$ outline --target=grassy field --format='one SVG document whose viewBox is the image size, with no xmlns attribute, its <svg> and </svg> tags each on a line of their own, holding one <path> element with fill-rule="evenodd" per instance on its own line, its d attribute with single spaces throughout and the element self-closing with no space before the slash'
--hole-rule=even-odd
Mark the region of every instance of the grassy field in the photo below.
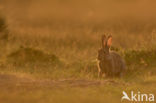
<svg viewBox="0 0 156 103">
<path fill-rule="evenodd" d="M 156 94 L 156 36 L 156 14 L 154 9 L 156 2 L 151 0 L 152 1 L 129 0 L 125 1 L 121 0 L 117 2 L 112 0 L 109 1 L 105 0 L 88 0 L 84 1 L 60 0 L 29 0 L 25 1 L 19 0 L 1 0 L 0 9 L 0 103 L 77 103 L 121 103 L 122 91 L 126 91 L 129 95 L 131 91 L 145 93 L 149 94 L 150 93 Z M 101 34 L 111 34 L 113 37 L 113 45 L 110 49 L 117 52 L 125 59 L 128 68 L 124 77 L 120 78 L 98 78 L 97 74 L 98 74 L 96 63 L 97 51 L 100 47 Z M 126 99 L 123 103 L 127 103 Z"/>
</svg>

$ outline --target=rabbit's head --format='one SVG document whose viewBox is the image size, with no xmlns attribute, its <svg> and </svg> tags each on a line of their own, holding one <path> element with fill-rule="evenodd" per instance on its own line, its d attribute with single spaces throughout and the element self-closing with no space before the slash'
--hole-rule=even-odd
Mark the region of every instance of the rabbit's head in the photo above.
<svg viewBox="0 0 156 103">
<path fill-rule="evenodd" d="M 106 35 L 102 35 L 101 42 L 101 46 L 102 46 L 100 50 L 98 52 L 98 59 L 101 60 L 105 59 L 109 59 L 109 50 L 111 46 L 112 42 L 112 37 L 110 34 L 107 38 Z"/>
</svg>

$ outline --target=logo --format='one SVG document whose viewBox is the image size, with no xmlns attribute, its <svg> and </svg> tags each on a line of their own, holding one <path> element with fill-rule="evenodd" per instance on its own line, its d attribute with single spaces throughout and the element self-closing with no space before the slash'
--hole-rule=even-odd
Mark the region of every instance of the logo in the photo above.
<svg viewBox="0 0 156 103">
<path fill-rule="evenodd" d="M 148 102 L 153 102 L 154 100 L 154 94 L 147 94 L 139 92 L 135 93 L 133 92 L 135 91 L 131 91 L 130 95 L 128 95 L 125 91 L 121 92 L 123 93 L 123 95 L 121 99 L 121 101 L 126 100 L 130 101 L 134 101 L 143 102 L 143 101 Z"/>
</svg>

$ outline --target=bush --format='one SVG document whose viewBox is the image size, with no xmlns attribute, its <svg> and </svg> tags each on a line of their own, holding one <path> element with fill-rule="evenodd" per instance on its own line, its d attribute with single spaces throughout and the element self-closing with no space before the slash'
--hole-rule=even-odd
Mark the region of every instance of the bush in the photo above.
<svg viewBox="0 0 156 103">
<path fill-rule="evenodd" d="M 7 61 L 12 64 L 16 66 L 24 66 L 28 65 L 29 66 L 31 65 L 48 66 L 50 65 L 55 66 L 61 63 L 61 62 L 57 56 L 53 54 L 49 54 L 42 52 L 44 51 L 34 49 L 32 48 L 25 48 L 21 47 L 21 48 L 16 51 L 15 51 L 11 53 L 7 56 Z"/>
<path fill-rule="evenodd" d="M 155 62 L 156 58 L 156 50 L 128 50 L 126 51 L 125 52 L 125 58 L 127 65 L 135 64 L 136 65 L 146 65 L 144 66 L 155 64 L 152 62 Z"/>
<path fill-rule="evenodd" d="M 8 32 L 9 34 L 6 21 L 4 17 L 0 15 L 0 39 L 3 40 L 1 39 L 6 40 L 8 40 Z"/>
</svg>

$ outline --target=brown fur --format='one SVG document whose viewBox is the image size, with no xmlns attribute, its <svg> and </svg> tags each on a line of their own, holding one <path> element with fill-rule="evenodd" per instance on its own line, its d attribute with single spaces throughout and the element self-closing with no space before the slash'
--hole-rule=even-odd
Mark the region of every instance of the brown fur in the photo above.
<svg viewBox="0 0 156 103">
<path fill-rule="evenodd" d="M 108 36 L 108 38 L 106 39 L 101 39 L 106 41 L 102 41 L 102 47 L 103 48 L 99 49 L 98 54 L 98 58 L 97 56 L 98 61 L 97 63 L 98 65 L 99 77 L 101 77 L 105 74 L 107 76 L 122 76 L 126 68 L 125 62 L 124 61 L 120 55 L 115 52 L 109 50 L 110 47 L 112 43 L 112 36 Z M 101 37 L 106 37 L 105 35 Z M 105 44 L 106 42 L 106 46 Z"/>
</svg>

